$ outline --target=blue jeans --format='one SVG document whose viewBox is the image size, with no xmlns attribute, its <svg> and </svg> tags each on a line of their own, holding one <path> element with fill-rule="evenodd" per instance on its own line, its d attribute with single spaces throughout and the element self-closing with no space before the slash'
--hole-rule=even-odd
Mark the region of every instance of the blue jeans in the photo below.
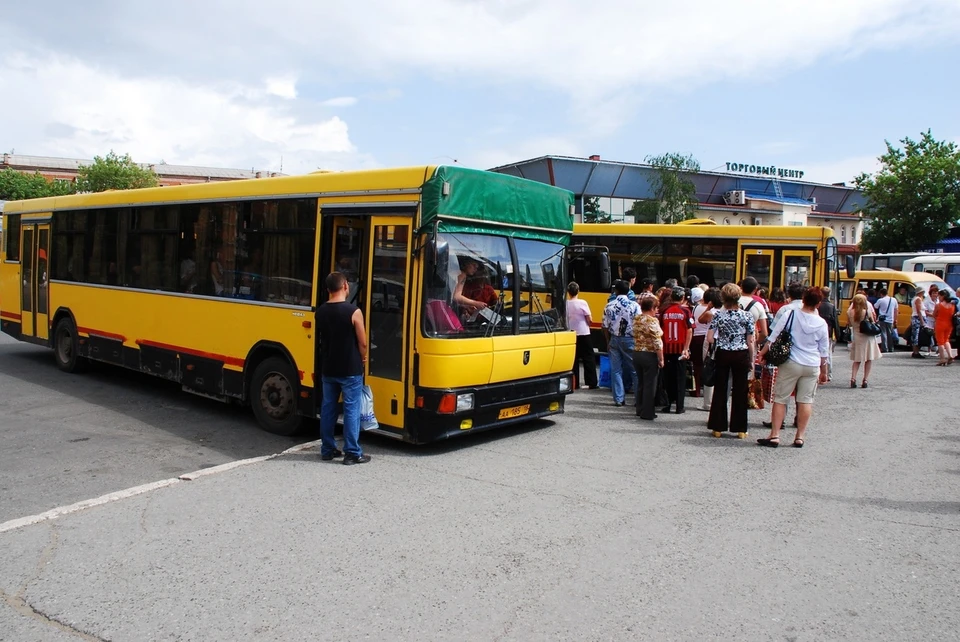
<svg viewBox="0 0 960 642">
<path fill-rule="evenodd" d="M 623 372 L 627 372 L 631 376 L 633 391 L 638 392 L 638 376 L 633 362 L 634 340 L 630 335 L 621 337 L 611 336 L 608 350 L 610 363 L 611 385 L 615 403 L 624 403 L 625 399 L 623 376 Z"/>
<path fill-rule="evenodd" d="M 342 392 L 343 402 L 343 422 L 344 454 L 360 457 L 363 454 L 358 442 L 360 430 L 361 394 L 363 383 L 363 375 L 343 377 L 322 377 L 321 436 L 321 455 L 332 454 L 337 448 L 334 432 L 338 413 L 338 400 Z"/>
</svg>

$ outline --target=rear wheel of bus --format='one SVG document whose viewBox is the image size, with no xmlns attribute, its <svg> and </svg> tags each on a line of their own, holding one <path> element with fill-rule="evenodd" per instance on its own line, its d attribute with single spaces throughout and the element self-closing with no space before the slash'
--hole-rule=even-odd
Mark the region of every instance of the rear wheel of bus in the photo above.
<svg viewBox="0 0 960 642">
<path fill-rule="evenodd" d="M 56 362 L 59 369 L 69 373 L 81 372 L 87 364 L 87 360 L 79 355 L 79 339 L 75 325 L 69 317 L 65 316 L 55 325 L 53 344 Z"/>
<path fill-rule="evenodd" d="M 302 418 L 298 413 L 298 393 L 299 387 L 296 371 L 287 360 L 281 357 L 270 357 L 259 364 L 251 377 L 250 401 L 254 414 L 262 428 L 271 433 L 286 436 L 295 434 L 302 426 Z"/>
</svg>

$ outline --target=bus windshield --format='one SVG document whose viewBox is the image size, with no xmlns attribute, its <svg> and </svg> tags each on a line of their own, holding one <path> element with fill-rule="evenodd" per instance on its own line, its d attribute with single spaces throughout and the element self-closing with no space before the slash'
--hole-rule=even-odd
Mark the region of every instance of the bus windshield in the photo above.
<svg viewBox="0 0 960 642">
<path fill-rule="evenodd" d="M 469 233 L 440 233 L 428 247 L 424 275 L 424 333 L 430 337 L 461 338 L 552 332 L 563 330 L 562 316 L 562 266 L 563 246 L 557 243 L 524 239 L 511 239 L 505 236 Z"/>
</svg>

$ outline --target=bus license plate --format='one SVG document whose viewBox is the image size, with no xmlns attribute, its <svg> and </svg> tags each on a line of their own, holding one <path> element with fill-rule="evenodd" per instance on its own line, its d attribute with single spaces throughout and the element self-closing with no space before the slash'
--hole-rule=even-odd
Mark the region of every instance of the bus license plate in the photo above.
<svg viewBox="0 0 960 642">
<path fill-rule="evenodd" d="M 498 420 L 507 419 L 522 416 L 528 414 L 530 410 L 530 404 L 520 406 L 500 409 Z"/>
</svg>

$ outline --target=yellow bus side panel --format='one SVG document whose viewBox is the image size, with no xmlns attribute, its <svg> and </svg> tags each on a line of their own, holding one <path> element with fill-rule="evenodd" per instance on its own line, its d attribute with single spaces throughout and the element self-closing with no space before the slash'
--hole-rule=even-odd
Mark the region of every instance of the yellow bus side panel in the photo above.
<svg viewBox="0 0 960 642">
<path fill-rule="evenodd" d="M 0 270 L 0 311 L 9 313 L 15 316 L 15 320 L 19 322 L 21 311 L 21 292 L 20 279 L 21 269 L 19 264 L 13 263 L 8 263 L 3 265 L 4 269 Z"/>
<path fill-rule="evenodd" d="M 314 341 L 312 328 L 303 328 L 304 321 L 314 321 L 310 310 L 296 310 L 226 300 L 221 301 L 180 296 L 169 296 L 158 293 L 103 288 L 53 282 L 51 286 L 51 310 L 67 307 L 73 312 L 80 333 L 122 338 L 125 346 L 137 348 L 140 340 L 171 349 L 183 349 L 189 353 L 220 360 L 236 368 L 242 366 L 250 349 L 261 340 L 276 342 L 286 347 L 295 361 L 305 385 L 313 386 Z"/>
</svg>

